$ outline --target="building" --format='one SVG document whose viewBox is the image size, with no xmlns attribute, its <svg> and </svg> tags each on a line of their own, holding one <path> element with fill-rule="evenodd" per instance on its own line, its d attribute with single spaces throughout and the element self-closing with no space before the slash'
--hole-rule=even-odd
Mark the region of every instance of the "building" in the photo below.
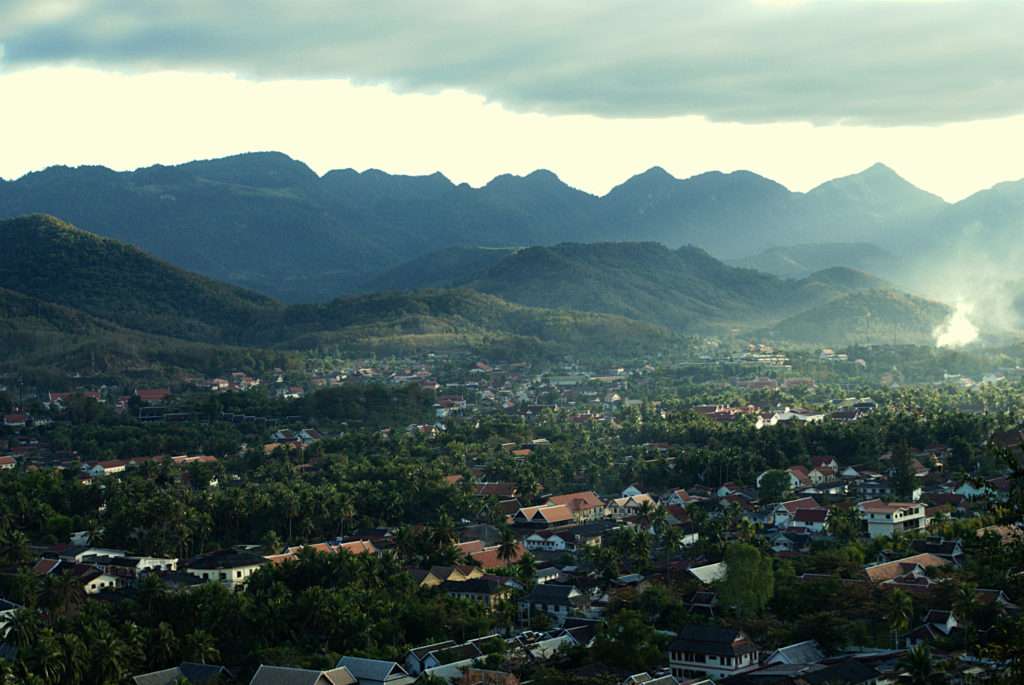
<svg viewBox="0 0 1024 685">
<path fill-rule="evenodd" d="M 575 586 L 552 583 L 537 584 L 531 592 L 519 601 L 519 612 L 521 620 L 528 623 L 533 617 L 541 613 L 546 614 L 550 617 L 556 626 L 562 626 L 568 617 L 583 610 L 586 604 L 585 597 Z"/>
<path fill-rule="evenodd" d="M 261 665 L 251 680 L 249 685 L 355 685 L 361 682 L 344 666 L 325 671 L 276 666 Z"/>
<path fill-rule="evenodd" d="M 759 666 L 760 648 L 742 631 L 706 625 L 689 624 L 682 627 L 669 647 L 669 659 L 672 675 L 677 678 L 703 678 L 719 679 L 751 671 Z"/>
<path fill-rule="evenodd" d="M 871 538 L 898 536 L 906 532 L 922 530 L 927 527 L 926 507 L 923 503 L 915 502 L 884 502 L 877 499 L 860 502 L 857 506 L 862 518 L 867 523 L 868 533 Z"/>
<path fill-rule="evenodd" d="M 438 587 L 452 597 L 471 600 L 479 603 L 489 610 L 494 611 L 502 600 L 508 598 L 512 593 L 512 588 L 504 583 L 504 579 L 496 576 L 483 576 L 459 581 L 446 580 Z"/>
<path fill-rule="evenodd" d="M 264 565 L 270 562 L 263 557 L 250 552 L 229 549 L 221 550 L 198 556 L 188 562 L 185 566 L 185 571 L 190 574 L 208 582 L 219 582 L 230 588 L 235 589 L 245 584 L 251 575 Z"/>
<path fill-rule="evenodd" d="M 572 493 L 549 497 L 546 503 L 553 505 L 563 505 L 567 507 L 576 521 L 581 522 L 596 520 L 604 517 L 606 512 L 605 502 L 593 491 L 581 491 Z"/>
</svg>

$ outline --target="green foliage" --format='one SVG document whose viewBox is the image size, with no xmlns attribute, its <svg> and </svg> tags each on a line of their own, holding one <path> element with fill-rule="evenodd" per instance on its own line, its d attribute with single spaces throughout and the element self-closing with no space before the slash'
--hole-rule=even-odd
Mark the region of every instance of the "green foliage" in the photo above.
<svg viewBox="0 0 1024 685">
<path fill-rule="evenodd" d="M 726 576 L 719 584 L 718 588 L 720 599 L 723 605 L 732 609 L 739 617 L 751 617 L 760 614 L 768 604 L 774 593 L 774 574 L 771 558 L 762 554 L 755 546 L 742 543 L 733 543 L 726 548 L 724 562 L 727 568 Z"/>
<path fill-rule="evenodd" d="M 781 501 L 790 488 L 790 477 L 788 472 L 780 469 L 774 469 L 766 472 L 761 478 L 758 494 L 760 501 L 767 503 L 773 503 Z"/>
</svg>

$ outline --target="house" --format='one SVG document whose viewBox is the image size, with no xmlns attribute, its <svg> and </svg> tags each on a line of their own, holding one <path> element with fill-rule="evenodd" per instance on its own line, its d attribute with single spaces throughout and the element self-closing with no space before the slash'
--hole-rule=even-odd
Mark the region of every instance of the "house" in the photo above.
<svg viewBox="0 0 1024 685">
<path fill-rule="evenodd" d="M 810 550 L 810 536 L 804 532 L 799 532 L 795 529 L 788 529 L 770 538 L 771 550 L 775 553 L 802 553 Z"/>
<path fill-rule="evenodd" d="M 503 568 L 519 562 L 526 553 L 526 549 L 523 544 L 517 542 L 511 555 L 506 558 L 502 556 L 501 545 L 493 545 L 481 548 L 471 552 L 468 555 L 472 562 L 478 565 L 485 570 Z"/>
<path fill-rule="evenodd" d="M 454 646 L 457 644 L 454 640 L 446 640 L 440 642 L 434 643 L 411 649 L 406 655 L 404 661 L 404 668 L 407 673 L 414 676 L 419 675 L 425 668 L 424 661 L 432 652 Z"/>
<path fill-rule="evenodd" d="M 867 522 L 868 533 L 871 538 L 897 536 L 907 532 L 925 529 L 927 525 L 926 508 L 923 503 L 915 502 L 884 502 L 878 499 L 874 499 L 858 503 L 857 507 L 861 514 L 862 519 Z"/>
<path fill-rule="evenodd" d="M 772 511 L 772 522 L 775 527 L 782 528 L 791 526 L 795 521 L 797 512 L 804 509 L 813 510 L 819 510 L 824 509 L 817 501 L 810 497 L 805 497 L 797 499 L 783 502 L 776 505 Z"/>
<path fill-rule="evenodd" d="M 553 496 L 547 499 L 546 504 L 553 505 L 563 505 L 567 507 L 577 522 L 584 522 L 599 519 L 605 516 L 606 507 L 602 499 L 594 491 L 582 491 L 561 495 Z"/>
<path fill-rule="evenodd" d="M 818 663 L 824 660 L 826 656 L 818 642 L 814 640 L 808 640 L 779 648 L 769 654 L 761 661 L 762 665 L 783 664 L 811 664 Z"/>
<path fill-rule="evenodd" d="M 25 427 L 31 421 L 31 417 L 26 414 L 20 413 L 12 413 L 3 415 L 3 425 L 6 427 Z"/>
<path fill-rule="evenodd" d="M 143 388 L 138 388 L 134 393 L 136 397 L 143 402 L 149 404 L 158 404 L 164 402 L 172 394 L 168 388 L 155 388 L 151 389 Z"/>
<path fill-rule="evenodd" d="M 87 464 L 83 464 L 81 468 L 87 475 L 94 478 L 108 476 L 125 472 L 128 464 L 127 460 L 106 460 Z"/>
<path fill-rule="evenodd" d="M 635 495 L 628 495 L 614 499 L 609 504 L 609 510 L 612 516 L 619 519 L 637 515 L 645 506 L 654 508 L 658 505 L 650 495 L 643 493 Z"/>
<path fill-rule="evenodd" d="M 184 680 L 193 685 L 218 685 L 235 679 L 227 668 L 217 665 L 189 662 L 183 662 L 178 666 L 132 677 L 133 685 L 176 685 Z"/>
<path fill-rule="evenodd" d="M 477 578 L 466 579 L 462 582 L 447 580 L 438 585 L 439 589 L 454 598 L 467 599 L 481 604 L 490 611 L 495 611 L 501 601 L 511 596 L 513 588 L 506 584 L 505 579 L 497 576 L 482 576 Z"/>
<path fill-rule="evenodd" d="M 567 585 L 551 583 L 546 583 L 534 587 L 529 594 L 519 600 L 519 612 L 520 618 L 524 623 L 529 623 L 532 617 L 538 614 L 545 613 L 551 618 L 556 626 L 562 626 L 568 617 L 583 610 L 586 605 L 585 596 L 573 585 Z"/>
<path fill-rule="evenodd" d="M 933 609 L 928 611 L 921 625 L 906 634 L 904 638 L 907 649 L 917 645 L 929 643 L 935 640 L 949 637 L 960 625 L 951 611 L 937 610 Z"/>
<path fill-rule="evenodd" d="M 870 583 L 881 586 L 920 585 L 922 584 L 913 582 L 926 576 L 928 569 L 938 568 L 949 566 L 950 562 L 940 557 L 928 553 L 914 555 L 891 561 L 867 566 L 864 570 L 865 576 Z"/>
<path fill-rule="evenodd" d="M 512 518 L 512 523 L 516 525 L 547 526 L 570 522 L 575 518 L 567 506 L 558 504 L 533 506 L 520 508 Z"/>
<path fill-rule="evenodd" d="M 185 572 L 209 582 L 219 582 L 231 589 L 235 589 L 244 585 L 252 574 L 270 562 L 262 556 L 249 552 L 230 549 L 225 549 L 198 556 L 189 561 L 185 565 Z"/>
<path fill-rule="evenodd" d="M 662 504 L 667 507 L 677 507 L 684 508 L 701 500 L 702 498 L 689 494 L 686 490 L 681 488 L 673 490 L 662 499 Z"/>
<path fill-rule="evenodd" d="M 455 685 L 520 685 L 520 680 L 514 674 L 502 671 L 491 670 L 476 668 L 467 668 L 463 670 L 461 678 L 455 681 Z"/>
<path fill-rule="evenodd" d="M 829 513 L 829 509 L 808 509 L 798 509 L 795 514 L 794 519 L 791 525 L 793 527 L 805 529 L 813 533 L 822 533 L 826 530 Z"/>
<path fill-rule="evenodd" d="M 911 543 L 911 549 L 917 553 L 928 553 L 933 554 L 949 561 L 958 567 L 963 559 L 963 554 L 962 543 L 960 539 L 947 540 L 940 536 L 931 536 L 924 539 L 913 540 Z"/>
<path fill-rule="evenodd" d="M 858 494 L 863 499 L 893 498 L 899 496 L 890 480 L 883 478 L 870 478 L 861 482 L 858 487 Z M 915 502 L 920 500 L 923 492 L 921 487 L 915 485 L 910 492 L 910 500 Z"/>
<path fill-rule="evenodd" d="M 603 537 L 608 532 L 619 527 L 614 521 L 602 520 L 579 525 L 560 526 L 538 531 L 531 533 L 524 538 L 523 543 L 529 551 L 567 552 L 575 552 L 587 546 L 601 546 Z"/>
<path fill-rule="evenodd" d="M 669 646 L 669 661 L 672 675 L 677 678 L 706 678 L 719 679 L 750 671 L 758 667 L 760 652 L 759 647 L 742 631 L 706 625 L 687 624 L 683 626 Z"/>
<path fill-rule="evenodd" d="M 346 656 L 337 661 L 337 668 L 346 668 L 359 685 L 407 685 L 414 682 L 415 678 L 405 671 L 403 667 L 397 663 L 392 661 Z"/>
<path fill-rule="evenodd" d="M 469 666 L 477 659 L 483 657 L 483 653 L 474 641 L 458 644 L 453 641 L 447 641 L 451 644 L 442 643 L 429 651 L 413 650 L 406 657 L 406 669 L 410 675 L 416 675 L 445 666 Z M 420 652 L 419 658 L 410 659 L 414 652 Z"/>
<path fill-rule="evenodd" d="M 718 562 L 696 567 L 690 567 L 687 571 L 705 585 L 709 585 L 725 578 L 727 571 L 727 567 L 725 562 Z"/>
<path fill-rule="evenodd" d="M 75 576 L 81 584 L 83 591 L 86 595 L 95 595 L 101 592 L 116 590 L 124 585 L 123 578 L 106 573 L 93 565 L 77 564 L 61 564 L 58 572 Z"/>
<path fill-rule="evenodd" d="M 684 603 L 687 609 L 692 613 L 696 615 L 702 615 L 711 618 L 715 616 L 719 605 L 719 601 L 716 593 L 707 591 L 696 591 Z"/>
<path fill-rule="evenodd" d="M 276 666 L 261 665 L 250 681 L 250 685 L 355 685 L 362 682 L 355 677 L 346 667 L 339 667 L 325 671 Z"/>
<path fill-rule="evenodd" d="M 823 467 L 828 468 L 835 472 L 839 472 L 839 465 L 835 458 L 831 456 L 813 456 L 811 460 L 812 469 L 819 469 Z"/>
<path fill-rule="evenodd" d="M 16 459 L 12 456 L 2 455 L 0 458 L 0 470 L 8 470 L 16 468 Z"/>
</svg>

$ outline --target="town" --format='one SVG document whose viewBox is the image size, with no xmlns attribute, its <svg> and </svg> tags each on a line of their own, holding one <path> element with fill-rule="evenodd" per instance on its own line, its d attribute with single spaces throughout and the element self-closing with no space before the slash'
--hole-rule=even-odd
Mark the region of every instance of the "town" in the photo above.
<svg viewBox="0 0 1024 685">
<path fill-rule="evenodd" d="M 172 379 L 161 385 L 108 384 L 51 390 L 14 378 L 5 385 L 0 472 L 0 669 L 54 683 L 359 683 L 541 684 L 842 683 L 994 682 L 1017 667 L 1024 532 L 1020 527 L 1019 461 L 1024 441 L 1016 406 L 1024 392 L 1015 363 L 976 375 L 942 373 L 927 382 L 897 384 L 889 367 L 871 384 L 864 375 L 888 349 L 780 351 L 762 345 L 667 363 L 649 360 L 594 370 L 572 362 L 547 366 L 438 354 L 342 364 L 311 358 L 304 368 Z"/>
</svg>

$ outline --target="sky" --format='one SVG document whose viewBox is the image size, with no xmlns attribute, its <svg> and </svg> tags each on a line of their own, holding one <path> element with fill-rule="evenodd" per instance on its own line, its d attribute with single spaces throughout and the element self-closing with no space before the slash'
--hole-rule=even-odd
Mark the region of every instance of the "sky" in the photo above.
<svg viewBox="0 0 1024 685">
<path fill-rule="evenodd" d="M 520 1 L 469 0 L 348 2 L 344 0 L 236 1 L 0 0 L 0 176 L 9 179 L 54 164 L 102 164 L 119 170 L 259 150 L 281 150 L 322 173 L 335 168 L 377 168 L 394 173 L 425 174 L 439 170 L 454 181 L 482 185 L 495 175 L 549 168 L 573 186 L 601 195 L 633 174 L 658 164 L 679 178 L 710 170 L 750 169 L 798 191 L 883 161 L 916 185 L 953 201 L 1002 181 L 1024 178 L 1024 51 L 1018 46 L 1024 3 L 1013 1 L 908 0 Z"/>
</svg>

